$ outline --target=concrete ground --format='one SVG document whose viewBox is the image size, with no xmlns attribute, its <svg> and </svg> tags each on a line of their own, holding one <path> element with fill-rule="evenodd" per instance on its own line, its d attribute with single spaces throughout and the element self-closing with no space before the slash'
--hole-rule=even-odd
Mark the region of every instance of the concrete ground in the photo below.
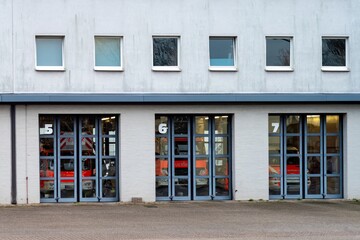
<svg viewBox="0 0 360 240">
<path fill-rule="evenodd" d="M 219 202 L 173 202 L 145 204 L 52 204 L 29 206 L 0 206 L 0 240 L 15 239 L 85 239 L 200 239 L 347 239 L 360 239 L 360 203 L 355 201 L 296 201 L 252 202 L 239 202 L 235 201 Z"/>
</svg>

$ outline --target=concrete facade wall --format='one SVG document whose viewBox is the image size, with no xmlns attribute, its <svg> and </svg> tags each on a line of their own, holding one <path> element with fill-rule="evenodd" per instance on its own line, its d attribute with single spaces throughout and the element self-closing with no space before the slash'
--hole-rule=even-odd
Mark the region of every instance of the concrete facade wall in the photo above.
<svg viewBox="0 0 360 240">
<path fill-rule="evenodd" d="M 360 198 L 360 163 L 358 154 L 360 131 L 358 123 L 360 107 L 353 105 L 348 106 L 340 105 L 247 105 L 231 105 L 227 106 L 215 105 L 181 105 L 177 106 L 171 105 L 128 106 L 124 105 L 95 105 L 91 106 L 79 105 L 57 106 L 41 105 L 17 106 L 17 175 L 18 203 L 39 203 L 39 147 L 38 118 L 39 114 L 120 114 L 120 120 L 119 125 L 120 133 L 119 149 L 120 153 L 120 201 L 130 201 L 132 197 L 140 197 L 145 201 L 150 202 L 155 201 L 155 175 L 154 136 L 155 114 L 233 114 L 233 135 L 232 162 L 233 198 L 237 200 L 260 199 L 268 199 L 268 114 L 273 113 L 339 113 L 344 115 L 344 199 Z M 0 190 L 6 194 L 1 194 L 2 199 L 0 203 L 8 203 L 9 199 L 2 196 L 9 196 L 10 186 L 2 184 Z M 0 177 L 10 182 L 10 172 Z M 4 121 L 9 121 L 8 112 L 4 111 L 5 117 Z M 9 155 L 9 151 L 4 149 L 5 156 Z M 10 163 L 10 156 L 5 160 Z M 9 129 L 6 136 L 10 136 Z M 6 164 L 5 168 L 9 168 Z"/>
<path fill-rule="evenodd" d="M 99 0 L 55 1 L 45 1 L 1 0 L 1 21 L 0 32 L 2 36 L 0 43 L 0 92 L 29 93 L 61 93 L 65 92 L 98 93 L 169 92 L 173 93 L 246 92 L 360 92 L 360 59 L 356 53 L 360 51 L 360 36 L 358 12 L 360 11 L 360 4 L 358 0 L 305 0 L 301 1 L 289 0 L 229 0 L 225 2 L 213 0 L 193 0 L 174 1 L 156 0 L 152 1 L 136 0 L 112 0 L 104 2 Z M 101 72 L 93 70 L 94 48 L 94 35 L 118 35 L 124 37 L 124 72 Z M 35 71 L 35 35 L 65 35 L 65 60 L 66 72 L 51 72 Z M 173 34 L 181 36 L 181 72 L 155 72 L 151 70 L 152 52 L 152 37 L 156 34 Z M 294 36 L 294 72 L 265 72 L 265 36 Z M 237 36 L 238 72 L 212 72 L 208 71 L 209 57 L 209 36 Z M 350 72 L 321 72 L 321 36 L 345 36 L 349 38 L 349 60 Z"/>
<path fill-rule="evenodd" d="M 10 106 L 0 106 L 0 130 L 1 134 L 0 143 L 0 172 L 1 170 L 0 177 L 0 204 L 10 204 L 11 202 L 11 144 L 11 133 L 10 110 Z"/>
</svg>

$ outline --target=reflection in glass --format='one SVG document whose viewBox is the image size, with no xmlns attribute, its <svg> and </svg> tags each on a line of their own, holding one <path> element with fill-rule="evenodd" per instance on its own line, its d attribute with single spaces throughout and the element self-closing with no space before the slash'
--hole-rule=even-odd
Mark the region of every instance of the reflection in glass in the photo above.
<svg viewBox="0 0 360 240">
<path fill-rule="evenodd" d="M 82 134 L 85 135 L 95 135 L 96 133 L 95 117 L 85 117 L 83 118 L 82 119 L 81 125 L 82 127 Z"/>
<path fill-rule="evenodd" d="M 327 167 L 327 174 L 339 174 L 340 172 L 340 165 L 339 156 L 327 156 L 327 163 L 326 161 Z"/>
<path fill-rule="evenodd" d="M 340 194 L 340 177 L 327 177 L 327 194 Z"/>
<path fill-rule="evenodd" d="M 168 131 L 168 117 L 166 116 L 160 116 L 156 115 L 155 118 L 155 134 L 166 134 Z M 161 131 L 163 132 L 160 132 Z"/>
<path fill-rule="evenodd" d="M 310 133 L 320 133 L 320 115 L 307 115 L 307 132 Z"/>
<path fill-rule="evenodd" d="M 74 120 L 72 116 L 61 116 L 60 119 L 60 134 L 62 135 L 64 134 L 69 135 L 73 135 L 74 133 Z"/>
<path fill-rule="evenodd" d="M 52 159 L 40 159 L 40 177 L 52 178 L 54 177 L 54 160 Z"/>
<path fill-rule="evenodd" d="M 228 132 L 229 116 L 215 116 L 215 134 L 227 134 Z"/>
<path fill-rule="evenodd" d="M 174 161 L 175 175 L 178 176 L 187 176 L 189 172 L 188 164 L 188 160 L 187 158 L 185 159 L 175 159 Z"/>
<path fill-rule="evenodd" d="M 277 39 L 268 38 L 267 40 L 266 38 L 266 66 L 290 66 L 290 40 L 289 38 Z"/>
<path fill-rule="evenodd" d="M 339 153 L 340 151 L 339 144 L 339 140 L 340 140 L 339 136 L 327 136 L 326 139 L 326 145 L 327 153 Z"/>
<path fill-rule="evenodd" d="M 209 174 L 209 161 L 208 159 L 198 158 L 200 159 L 196 159 L 196 176 L 208 176 Z"/>
<path fill-rule="evenodd" d="M 176 134 L 180 134 L 187 135 L 188 133 L 188 121 L 189 121 L 187 116 L 175 116 L 174 119 L 174 133 Z"/>
<path fill-rule="evenodd" d="M 269 118 L 268 126 L 269 132 L 270 133 L 280 133 L 280 116 L 278 116 L 270 115 Z"/>
<path fill-rule="evenodd" d="M 195 142 L 196 140 L 196 155 L 208 155 L 209 153 L 209 142 L 208 144 L 209 138 L 207 137 L 196 137 Z"/>
<path fill-rule="evenodd" d="M 295 177 L 291 176 L 286 178 L 287 184 L 287 194 L 290 195 L 299 195 L 300 193 L 300 179 L 299 177 Z"/>
<path fill-rule="evenodd" d="M 300 158 L 298 157 L 289 157 L 287 158 L 286 167 L 286 174 L 290 175 L 295 174 L 300 174 Z"/>
<path fill-rule="evenodd" d="M 216 158 L 215 161 L 215 174 L 219 176 L 228 176 L 229 174 L 229 167 L 228 162 L 229 164 L 228 158 Z"/>
<path fill-rule="evenodd" d="M 115 135 L 116 133 L 117 126 L 116 125 L 116 117 L 114 116 L 108 116 L 110 117 L 105 117 L 101 119 L 102 136 L 103 135 Z"/>
<path fill-rule="evenodd" d="M 81 148 L 83 157 L 84 156 L 95 156 L 96 152 L 96 138 L 86 137 L 82 137 L 84 138 L 81 138 L 82 143 Z"/>
<path fill-rule="evenodd" d="M 272 154 L 279 154 L 281 150 L 280 145 L 280 137 L 278 136 L 270 136 L 269 139 L 269 153 Z"/>
<path fill-rule="evenodd" d="M 40 180 L 40 198 L 54 198 L 54 180 Z"/>
<path fill-rule="evenodd" d="M 116 154 L 116 147 L 115 138 L 103 138 L 102 141 L 102 155 L 105 156 L 115 156 Z"/>
<path fill-rule="evenodd" d="M 308 173 L 311 174 L 320 174 L 321 169 L 321 165 L 320 158 L 319 156 L 311 156 L 313 157 L 308 157 L 307 167 L 308 169 Z"/>
<path fill-rule="evenodd" d="M 326 118 L 326 132 L 329 133 L 338 133 L 340 130 L 340 117 L 337 115 L 327 115 Z"/>
<path fill-rule="evenodd" d="M 307 152 L 310 153 L 320 153 L 320 136 L 308 136 L 307 139 Z"/>
<path fill-rule="evenodd" d="M 175 179 L 175 196 L 188 196 L 188 179 L 184 179 L 178 178 L 180 179 Z"/>
<path fill-rule="evenodd" d="M 322 39 L 322 66 L 346 66 L 346 39 Z"/>
<path fill-rule="evenodd" d="M 52 138 L 40 138 L 40 156 L 54 156 L 54 139 Z"/>
<path fill-rule="evenodd" d="M 60 198 L 74 198 L 74 193 L 75 195 L 74 188 L 74 180 L 70 180 L 66 179 L 67 180 L 61 180 L 60 184 L 61 188 L 60 194 Z"/>
<path fill-rule="evenodd" d="M 209 117 L 207 116 L 196 116 L 195 118 L 196 130 L 196 134 L 209 134 Z"/>
<path fill-rule="evenodd" d="M 235 38 L 231 37 L 210 37 L 209 47 L 210 49 L 210 66 L 234 66 L 234 58 Z"/>
<path fill-rule="evenodd" d="M 40 136 L 45 135 L 54 135 L 54 117 L 50 116 L 40 116 L 39 118 L 39 122 Z"/>
<path fill-rule="evenodd" d="M 281 193 L 281 178 L 279 177 L 269 177 L 269 195 L 280 195 Z"/>
<path fill-rule="evenodd" d="M 269 175 L 275 175 L 273 174 L 277 175 L 281 174 L 281 167 L 280 162 L 281 158 L 276 156 L 277 157 L 272 156 L 270 157 L 269 158 Z"/>
<path fill-rule="evenodd" d="M 62 170 L 61 177 L 74 177 L 74 171 L 73 173 L 74 169 L 75 165 L 74 164 L 74 159 L 61 159 L 60 168 L 61 172 Z M 71 171 L 72 173 L 64 173 L 67 171 Z"/>
<path fill-rule="evenodd" d="M 189 151 L 189 147 L 188 138 L 186 137 L 175 137 L 174 140 L 174 151 L 175 155 L 187 155 Z"/>
<path fill-rule="evenodd" d="M 300 131 L 300 116 L 295 115 L 291 115 L 286 118 L 286 132 L 289 133 L 299 133 Z"/>
<path fill-rule="evenodd" d="M 224 155 L 228 154 L 228 141 L 227 137 L 215 137 L 215 154 L 218 155 Z"/>
<path fill-rule="evenodd" d="M 116 176 L 116 160 L 114 159 L 102 159 L 102 175 L 103 177 Z"/>
<path fill-rule="evenodd" d="M 82 197 L 85 198 L 92 198 L 96 197 L 96 180 L 95 180 L 85 179 L 87 180 L 82 180 Z"/>
<path fill-rule="evenodd" d="M 290 136 L 286 138 L 287 140 L 287 154 L 299 154 L 300 144 L 300 137 L 298 136 Z"/>
<path fill-rule="evenodd" d="M 116 197 L 116 180 L 114 179 L 103 179 L 102 182 L 102 196 L 105 198 L 111 198 Z"/>
<path fill-rule="evenodd" d="M 209 196 L 209 179 L 207 178 L 197 178 L 196 181 L 196 195 L 199 196 Z"/>
<path fill-rule="evenodd" d="M 168 159 L 164 158 L 158 158 L 154 161 L 156 161 L 156 176 L 168 176 L 169 172 L 168 165 Z"/>
<path fill-rule="evenodd" d="M 227 178 L 217 178 L 215 183 L 216 191 L 216 196 L 228 196 L 229 194 L 229 179 Z"/>
<path fill-rule="evenodd" d="M 153 66 L 178 66 L 178 48 L 177 44 L 178 42 L 178 38 L 174 37 L 160 38 L 162 37 L 155 37 L 157 38 L 153 38 Z"/>
<path fill-rule="evenodd" d="M 309 194 L 320 194 L 321 192 L 321 181 L 320 177 L 308 177 L 307 184 L 308 195 Z"/>
<path fill-rule="evenodd" d="M 87 177 L 96 176 L 96 164 L 95 159 L 82 159 L 82 177 Z"/>
<path fill-rule="evenodd" d="M 167 197 L 169 195 L 168 190 L 168 179 L 166 178 L 157 178 L 156 181 L 156 197 Z"/>
<path fill-rule="evenodd" d="M 74 156 L 74 139 L 73 137 L 69 137 L 67 138 L 60 138 L 60 155 L 63 156 Z"/>
<path fill-rule="evenodd" d="M 155 155 L 167 155 L 168 153 L 168 142 L 167 137 L 156 137 L 155 140 Z"/>
</svg>

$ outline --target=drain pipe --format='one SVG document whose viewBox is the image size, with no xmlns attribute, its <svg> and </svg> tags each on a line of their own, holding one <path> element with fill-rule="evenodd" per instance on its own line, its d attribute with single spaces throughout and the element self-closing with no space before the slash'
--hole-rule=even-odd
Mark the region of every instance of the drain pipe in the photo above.
<svg viewBox="0 0 360 240">
<path fill-rule="evenodd" d="M 12 104 L 11 107 L 10 111 L 11 131 L 11 204 L 17 204 L 17 195 L 16 176 L 16 118 L 15 120 L 16 112 L 16 108 L 15 104 Z"/>
</svg>

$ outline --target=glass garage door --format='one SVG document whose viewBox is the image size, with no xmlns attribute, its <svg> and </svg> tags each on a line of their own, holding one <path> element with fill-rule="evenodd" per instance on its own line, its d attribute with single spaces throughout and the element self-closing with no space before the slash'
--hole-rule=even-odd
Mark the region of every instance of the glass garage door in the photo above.
<svg viewBox="0 0 360 240">
<path fill-rule="evenodd" d="M 118 188 L 118 151 L 117 116 L 92 116 L 82 115 L 78 116 L 66 115 L 53 116 L 47 115 L 42 115 L 39 119 L 40 141 L 40 198 L 41 202 L 71 202 L 118 201 L 119 197 Z"/>
<path fill-rule="evenodd" d="M 343 194 L 343 179 L 342 170 L 343 166 L 342 153 L 342 123 L 340 115 L 311 114 L 307 115 L 269 115 L 269 194 L 271 199 L 333 198 L 342 198 Z"/>
<path fill-rule="evenodd" d="M 231 139 L 230 132 L 230 116 L 192 116 L 178 115 L 176 116 L 156 116 L 155 134 L 156 188 L 156 194 L 157 200 L 201 200 L 224 199 L 231 199 L 231 156 L 230 143 Z"/>
</svg>

